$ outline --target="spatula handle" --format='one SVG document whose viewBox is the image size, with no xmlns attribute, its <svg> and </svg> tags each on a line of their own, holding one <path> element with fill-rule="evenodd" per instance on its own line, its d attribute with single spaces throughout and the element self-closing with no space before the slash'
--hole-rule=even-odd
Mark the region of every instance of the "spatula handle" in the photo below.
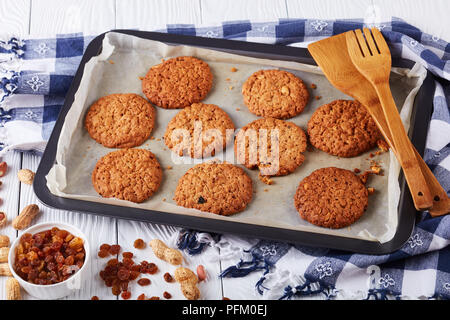
<svg viewBox="0 0 450 320">
<path fill-rule="evenodd" d="M 411 143 L 407 135 L 402 122 L 391 93 L 389 85 L 389 82 L 383 82 L 375 86 L 377 92 L 382 106 L 384 114 L 392 136 L 392 139 L 395 145 L 397 158 L 402 168 L 411 193 L 414 204 L 417 210 L 426 210 L 433 206 L 433 199 L 417 159 Z"/>
</svg>

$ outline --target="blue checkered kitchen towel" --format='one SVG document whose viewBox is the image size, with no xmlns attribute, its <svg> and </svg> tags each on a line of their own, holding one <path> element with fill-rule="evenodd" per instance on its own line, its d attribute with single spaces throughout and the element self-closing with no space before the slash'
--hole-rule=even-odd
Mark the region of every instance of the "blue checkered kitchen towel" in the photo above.
<svg viewBox="0 0 450 320">
<path fill-rule="evenodd" d="M 176 237 L 178 247 L 192 254 L 205 254 L 211 250 L 202 250 L 208 246 L 220 248 L 221 260 L 230 262 L 220 276 L 233 277 L 256 276 L 255 288 L 263 298 L 276 299 L 289 299 L 317 294 L 329 298 L 337 297 L 359 299 L 402 298 L 450 298 L 450 215 L 431 219 L 427 213 L 423 213 L 419 218 L 411 238 L 402 248 L 394 253 L 380 256 L 355 254 L 340 251 L 305 247 L 263 240 L 247 239 L 230 235 L 214 235 L 182 229 Z M 6 39 L 0 42 L 0 149 L 0 155 L 8 150 L 28 150 L 42 152 L 64 100 L 64 96 L 81 59 L 82 54 L 92 37 L 71 34 L 42 39 Z M 429 70 L 439 77 L 434 96 L 434 108 L 427 140 L 425 159 L 444 188 L 450 192 L 450 69 L 450 44 L 436 37 L 423 33 L 418 29 L 398 19 L 389 22 L 367 25 L 362 21 L 351 20 L 330 21 L 297 19 L 263 23 L 252 23 L 248 21 L 229 22 L 210 27 L 197 27 L 193 25 L 169 25 L 164 32 L 289 45 L 300 45 L 357 28 L 376 26 L 382 31 L 390 46 L 393 56 L 400 56 L 421 63 Z"/>
</svg>

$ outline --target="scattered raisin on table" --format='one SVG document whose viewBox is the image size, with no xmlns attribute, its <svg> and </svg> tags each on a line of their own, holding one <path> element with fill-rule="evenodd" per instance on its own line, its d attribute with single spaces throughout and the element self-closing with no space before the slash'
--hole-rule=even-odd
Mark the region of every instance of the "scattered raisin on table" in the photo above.
<svg viewBox="0 0 450 320">
<path fill-rule="evenodd" d="M 136 239 L 134 242 L 134 247 L 137 249 L 144 249 L 146 245 L 144 241 L 145 240 L 140 239 Z"/>
<path fill-rule="evenodd" d="M 103 258 L 105 258 L 110 255 L 108 251 L 104 250 L 100 250 L 98 253 L 98 257 Z"/>
<path fill-rule="evenodd" d="M 149 300 L 159 300 L 161 299 L 157 296 L 153 296 L 148 299 Z"/>
<path fill-rule="evenodd" d="M 92 295 L 91 300 L 99 300 L 99 297 L 97 296 L 93 296 Z"/>
<path fill-rule="evenodd" d="M 172 296 L 169 292 L 165 291 L 163 294 L 163 297 L 166 299 L 170 299 Z"/>
<path fill-rule="evenodd" d="M 121 249 L 121 246 L 119 245 L 111 245 L 110 250 L 109 248 L 109 252 L 111 255 L 115 255 L 119 253 Z"/>
<path fill-rule="evenodd" d="M 164 275 L 164 279 L 166 282 L 170 282 L 169 283 L 174 281 L 174 280 L 170 273 L 166 272 Z"/>
<path fill-rule="evenodd" d="M 146 299 L 145 294 L 142 294 L 138 296 L 137 299 L 138 300 L 145 300 Z"/>
<path fill-rule="evenodd" d="M 141 286 L 146 286 L 151 284 L 151 283 L 150 279 L 146 278 L 142 278 L 138 280 L 137 283 Z"/>
<path fill-rule="evenodd" d="M 123 291 L 121 295 L 121 297 L 125 300 L 126 300 L 130 299 L 131 295 L 131 292 L 129 291 Z"/>
<path fill-rule="evenodd" d="M 122 254 L 123 258 L 129 258 L 129 259 L 133 258 L 133 253 L 129 252 L 123 252 Z"/>
</svg>

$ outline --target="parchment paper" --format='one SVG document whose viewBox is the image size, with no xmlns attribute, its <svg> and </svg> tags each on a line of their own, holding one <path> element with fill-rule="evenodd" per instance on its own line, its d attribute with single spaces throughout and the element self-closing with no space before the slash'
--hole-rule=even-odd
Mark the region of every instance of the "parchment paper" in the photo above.
<svg viewBox="0 0 450 320">
<path fill-rule="evenodd" d="M 228 113 L 238 129 L 259 117 L 250 113 L 243 103 L 241 92 L 242 83 L 254 72 L 264 68 L 278 68 L 290 71 L 305 81 L 311 96 L 310 101 L 302 114 L 289 120 L 306 130 L 307 122 L 316 108 L 335 99 L 351 99 L 333 87 L 323 75 L 318 67 L 291 62 L 260 59 L 186 46 L 169 46 L 158 42 L 112 32 L 105 36 L 102 53 L 89 61 L 85 66 L 84 74 L 72 105 L 66 117 L 57 146 L 56 162 L 47 176 L 47 186 L 53 194 L 61 197 L 168 212 L 166 214 L 191 215 L 276 227 L 281 229 L 290 229 L 383 242 L 389 241 L 395 234 L 397 226 L 397 208 L 400 192 L 398 181 L 399 166 L 394 156 L 388 152 L 370 159 L 368 152 L 358 157 L 349 159 L 332 156 L 318 150 L 305 152 L 305 162 L 292 174 L 282 177 L 273 177 L 274 184 L 269 186 L 258 180 L 258 170 L 245 170 L 253 180 L 254 198 L 245 211 L 229 217 L 225 217 L 177 206 L 172 198 L 179 178 L 191 167 L 201 161 L 176 157 L 165 145 L 162 139 L 167 123 L 180 110 L 168 110 L 156 107 L 156 125 L 151 135 L 155 138 L 146 141 L 140 148 L 149 149 L 156 155 L 164 171 L 163 181 L 158 191 L 148 200 L 141 204 L 110 198 L 101 198 L 92 187 L 91 174 L 98 159 L 115 149 L 107 149 L 94 141 L 83 127 L 85 113 L 91 104 L 102 96 L 114 93 L 136 93 L 143 96 L 140 77 L 144 77 L 149 68 L 165 59 L 178 56 L 194 56 L 202 59 L 210 65 L 214 76 L 213 88 L 203 102 L 216 104 Z M 314 226 L 301 219 L 294 206 L 293 198 L 300 181 L 318 168 L 334 166 L 351 170 L 358 168 L 362 171 L 370 168 L 370 160 L 375 160 L 383 167 L 384 176 L 370 176 L 367 186 L 374 187 L 377 192 L 369 197 L 369 206 L 362 218 L 348 228 L 333 230 Z M 416 93 L 422 82 L 426 72 L 423 68 L 416 67 L 411 70 L 395 69 L 391 78 L 391 86 L 397 105 L 402 107 L 401 114 L 408 128 L 412 104 Z M 235 163 L 232 143 L 224 151 L 213 158 Z M 317 84 L 317 89 L 309 88 L 312 83 Z M 238 72 L 230 72 L 233 66 Z M 316 101 L 315 96 L 322 97 Z"/>
</svg>

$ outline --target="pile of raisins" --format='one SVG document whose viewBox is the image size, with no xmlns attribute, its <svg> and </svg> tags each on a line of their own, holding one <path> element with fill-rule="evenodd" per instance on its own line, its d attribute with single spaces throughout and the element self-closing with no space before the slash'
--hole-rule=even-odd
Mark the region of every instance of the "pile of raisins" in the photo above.
<svg viewBox="0 0 450 320">
<path fill-rule="evenodd" d="M 85 252 L 83 239 L 76 237 L 67 231 L 55 227 L 50 230 L 40 232 L 33 235 L 29 233 L 23 234 L 16 248 L 15 255 L 14 270 L 21 278 L 33 284 L 46 285 L 58 283 L 66 280 L 80 269 L 82 268 L 85 260 Z"/>
<path fill-rule="evenodd" d="M 137 279 L 140 275 L 147 274 L 154 274 L 158 272 L 158 267 L 153 263 L 147 261 L 143 261 L 137 264 L 133 259 L 133 253 L 129 252 L 123 252 L 121 261 L 117 258 L 113 258 L 108 261 L 104 269 L 99 273 L 100 277 L 104 282 L 107 287 L 111 287 L 112 293 L 117 296 L 120 295 L 124 299 L 128 299 L 132 296 L 129 290 L 129 283 Z M 105 258 L 111 255 L 118 255 L 121 249 L 120 245 L 114 245 L 102 244 L 98 252 L 98 257 Z M 142 286 L 146 286 L 152 284 L 149 278 L 142 278 L 137 281 L 137 283 Z M 139 299 L 140 301 L 142 298 L 142 294 Z"/>
</svg>

